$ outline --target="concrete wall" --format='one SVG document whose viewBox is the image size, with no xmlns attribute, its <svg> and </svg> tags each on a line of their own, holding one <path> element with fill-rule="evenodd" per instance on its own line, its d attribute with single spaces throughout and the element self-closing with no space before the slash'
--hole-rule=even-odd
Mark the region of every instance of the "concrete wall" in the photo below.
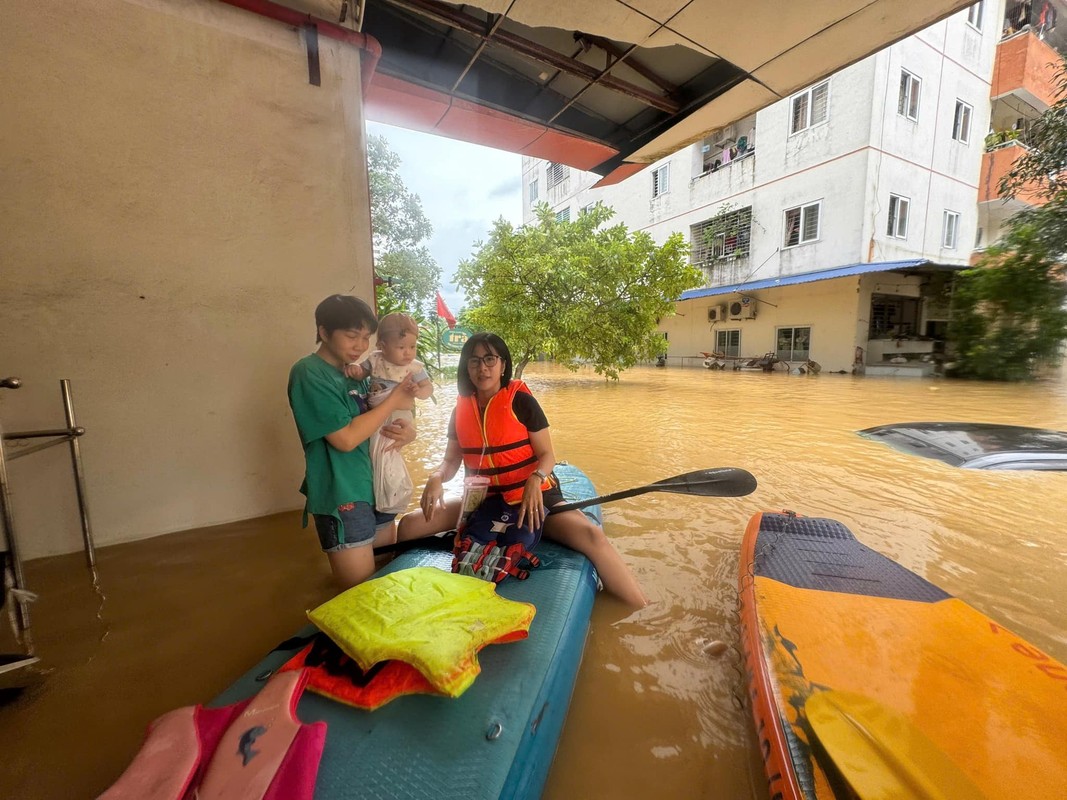
<svg viewBox="0 0 1067 800">
<path fill-rule="evenodd" d="M 591 190 L 598 177 L 570 169 L 565 191 L 545 197 L 543 161 L 524 159 L 524 183 L 540 172 L 541 197 L 558 209 L 570 206 L 572 214 L 598 199 L 616 210 L 617 220 L 650 233 L 658 241 L 715 215 L 724 206 L 753 208 L 752 251 L 745 264 L 730 264 L 730 285 L 736 273 L 753 279 L 798 273 L 859 262 L 925 258 L 942 263 L 968 264 L 978 225 L 976 204 L 983 140 L 989 124 L 989 86 L 1001 15 L 1000 4 L 986 3 L 980 31 L 968 23 L 965 10 L 829 77 L 829 121 L 790 135 L 791 98 L 787 98 L 756 113 L 754 125 L 745 120 L 735 128 L 755 143 L 755 154 L 708 174 L 700 174 L 700 143 L 673 154 L 618 185 Z M 779 251 L 783 243 L 784 211 L 788 208 L 822 199 L 821 234 L 817 242 Z M 918 119 L 913 121 L 896 113 L 902 67 L 923 79 Z M 911 201 L 907 239 L 886 236 L 889 193 L 905 196 Z M 965 144 L 951 138 L 957 98 L 972 106 L 970 140 Z M 945 209 L 961 213 L 956 249 L 941 247 Z M 670 164 L 670 192 L 653 199 L 651 171 L 665 164 Z"/>
<path fill-rule="evenodd" d="M 89 430 L 83 442 L 91 514 L 99 545 L 297 508 L 302 456 L 284 392 L 289 365 L 314 347 L 313 306 L 329 293 L 350 291 L 368 298 L 372 292 L 368 203 L 358 50 L 320 38 L 322 86 L 309 86 L 306 54 L 298 31 L 212 0 L 44 0 L 8 9 L 0 58 L 0 106 L 5 110 L 0 155 L 0 373 L 22 377 L 24 389 L 0 393 L 0 418 L 7 430 L 56 427 L 63 421 L 57 381 L 71 378 L 79 422 Z M 81 537 L 65 447 L 13 462 L 10 469 L 20 546 L 24 557 L 78 550 Z"/>
<path fill-rule="evenodd" d="M 671 364 L 699 365 L 699 352 L 714 350 L 715 331 L 738 329 L 741 333 L 741 355 L 759 356 L 776 348 L 776 330 L 781 327 L 811 327 L 811 357 L 826 371 L 852 370 L 856 344 L 866 343 L 866 325 L 862 326 L 862 341 L 858 340 L 857 315 L 866 318 L 870 305 L 870 290 L 864 296 L 859 290 L 859 278 L 851 277 L 816 282 L 783 288 L 761 290 L 746 295 L 757 298 L 757 318 L 749 320 L 727 320 L 712 324 L 707 321 L 707 308 L 739 299 L 734 293 L 677 302 L 677 316 L 664 319 L 660 327 L 668 333 L 668 357 Z M 860 314 L 860 304 L 865 300 L 866 304 Z"/>
</svg>

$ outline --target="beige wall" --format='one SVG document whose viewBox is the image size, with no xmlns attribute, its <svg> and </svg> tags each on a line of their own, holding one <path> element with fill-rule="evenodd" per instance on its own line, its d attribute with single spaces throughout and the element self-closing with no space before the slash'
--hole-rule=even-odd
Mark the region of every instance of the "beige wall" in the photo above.
<svg viewBox="0 0 1067 800">
<path fill-rule="evenodd" d="M 669 358 L 695 356 L 714 347 L 714 330 L 740 329 L 742 356 L 757 356 L 775 349 L 776 330 L 780 327 L 811 327 L 811 356 L 825 371 L 852 370 L 856 344 L 866 343 L 866 326 L 857 325 L 858 316 L 866 318 L 871 294 L 866 295 L 866 304 L 860 314 L 862 298 L 856 276 L 751 292 L 748 296 L 758 298 L 756 320 L 727 320 L 713 325 L 707 322 L 707 307 L 736 301 L 740 295 L 729 294 L 684 301 L 675 304 L 679 315 L 664 320 L 660 328 L 668 332 Z M 685 364 L 700 365 L 700 359 L 685 359 Z M 857 338 L 860 326 L 863 333 L 863 339 Z"/>
<path fill-rule="evenodd" d="M 313 306 L 330 292 L 371 293 L 369 219 L 358 49 L 320 37 L 322 87 L 308 85 L 306 53 L 296 30 L 211 0 L 22 1 L 6 9 L 0 62 L 0 374 L 22 377 L 24 389 L 0 392 L 0 419 L 7 430 L 59 426 L 62 420 L 58 380 L 71 378 L 79 422 L 89 430 L 83 442 L 90 508 L 99 545 L 298 507 L 302 457 L 284 393 L 288 366 L 314 347 Z M 24 558 L 79 549 L 80 534 L 66 448 L 57 448 L 10 464 L 17 528 Z"/>
</svg>

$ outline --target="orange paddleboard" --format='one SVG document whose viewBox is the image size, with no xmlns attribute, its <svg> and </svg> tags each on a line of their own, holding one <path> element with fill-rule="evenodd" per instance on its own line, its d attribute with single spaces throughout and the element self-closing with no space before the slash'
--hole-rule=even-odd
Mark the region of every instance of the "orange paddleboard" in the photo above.
<svg viewBox="0 0 1067 800">
<path fill-rule="evenodd" d="M 742 634 L 753 714 L 772 799 L 875 798 L 1067 798 L 1067 667 L 970 606 L 857 541 L 847 528 L 836 521 L 774 513 L 755 514 L 746 531 L 741 560 Z"/>
</svg>

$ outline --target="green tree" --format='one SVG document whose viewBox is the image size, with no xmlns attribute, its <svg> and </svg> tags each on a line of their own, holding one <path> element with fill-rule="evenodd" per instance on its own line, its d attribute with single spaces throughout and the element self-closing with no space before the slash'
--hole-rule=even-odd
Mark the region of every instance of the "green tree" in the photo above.
<svg viewBox="0 0 1067 800">
<path fill-rule="evenodd" d="M 390 149 L 384 135 L 368 136 L 368 159 L 373 245 L 378 275 L 388 281 L 396 296 L 409 309 L 424 309 L 433 297 L 440 281 L 440 269 L 424 244 L 434 231 L 423 210 L 420 198 L 406 187 L 399 173 L 400 157 Z"/>
<path fill-rule="evenodd" d="M 960 272 L 954 291 L 949 335 L 955 350 L 955 361 L 951 374 L 961 377 L 1016 381 L 1031 377 L 1040 366 L 1058 361 L 1067 335 L 1067 269 L 1067 172 L 1067 62 L 1060 65 L 1057 80 L 1058 100 L 1032 126 L 1028 134 L 1029 148 L 1000 183 L 1001 194 L 1009 198 L 1024 195 L 1035 205 L 1011 217 L 1000 241 L 985 252 L 975 268 Z"/>
<path fill-rule="evenodd" d="M 465 290 L 470 306 L 465 317 L 476 328 L 497 332 L 507 341 L 515 362 L 515 376 L 520 377 L 526 365 L 541 352 L 574 370 L 581 361 L 590 362 L 598 373 L 617 380 L 619 371 L 662 352 L 663 337 L 657 330 L 658 319 L 674 314 L 674 302 L 683 291 L 702 284 L 702 274 L 688 263 L 689 247 L 681 233 L 674 234 L 660 246 L 645 232 L 631 232 L 623 225 L 602 227 L 615 213 L 599 203 L 572 221 L 559 221 L 545 203 L 536 208 L 537 223 L 515 228 L 503 219 L 497 220 L 487 242 L 479 244 L 472 258 L 459 264 L 457 283 Z"/>
</svg>

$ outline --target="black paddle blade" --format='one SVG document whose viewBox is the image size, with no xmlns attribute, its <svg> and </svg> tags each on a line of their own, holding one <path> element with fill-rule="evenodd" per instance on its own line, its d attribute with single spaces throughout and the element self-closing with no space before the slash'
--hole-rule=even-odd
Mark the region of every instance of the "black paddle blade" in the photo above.
<svg viewBox="0 0 1067 800">
<path fill-rule="evenodd" d="M 728 468 L 724 467 L 701 470 L 673 477 L 650 485 L 651 491 L 663 491 L 700 496 L 737 497 L 749 495 L 757 488 L 757 480 L 749 471 L 739 468 Z"/>
<path fill-rule="evenodd" d="M 656 491 L 663 491 L 700 496 L 735 497 L 747 495 L 753 492 L 757 485 L 756 479 L 748 471 L 738 468 L 714 468 L 683 474 L 654 483 L 597 497 L 555 506 L 550 509 L 549 513 L 557 513 L 585 508 L 590 506 Z"/>
</svg>

